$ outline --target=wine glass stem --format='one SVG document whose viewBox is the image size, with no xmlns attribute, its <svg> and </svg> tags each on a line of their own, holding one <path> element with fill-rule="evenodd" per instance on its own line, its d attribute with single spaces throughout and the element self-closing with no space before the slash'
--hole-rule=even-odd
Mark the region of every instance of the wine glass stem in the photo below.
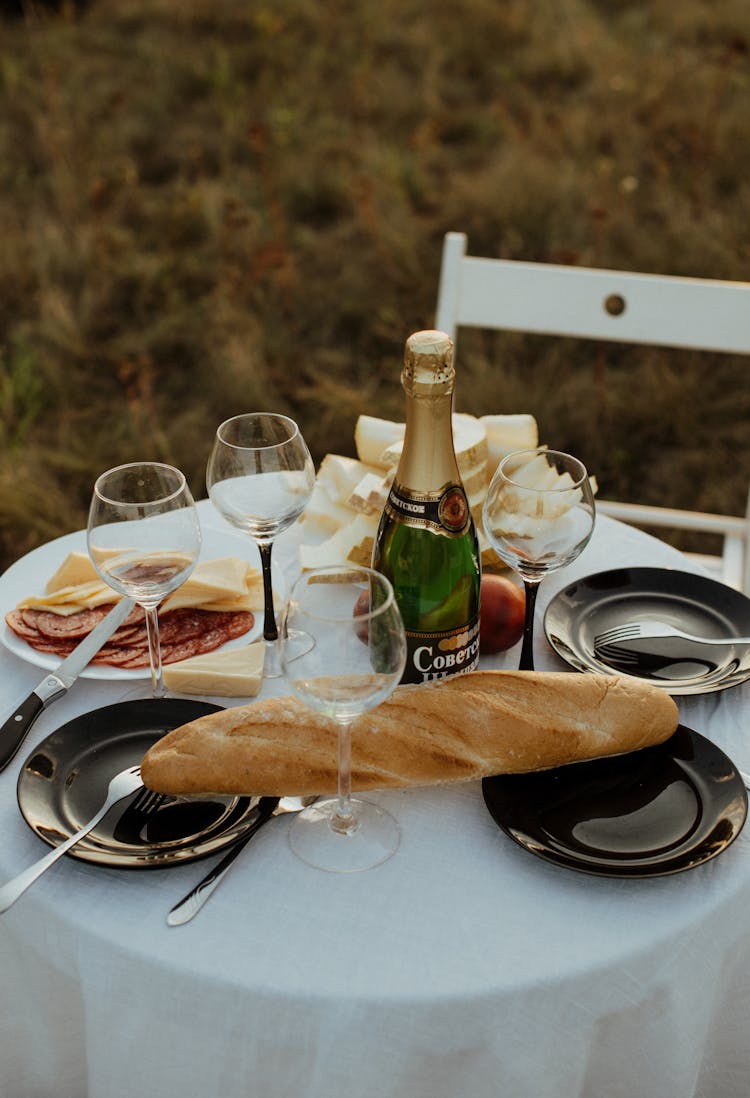
<svg viewBox="0 0 750 1098">
<path fill-rule="evenodd" d="M 344 835 L 350 834 L 357 830 L 359 825 L 353 811 L 351 800 L 351 724 L 347 722 L 338 723 L 338 804 L 336 813 L 331 816 L 330 825 L 335 832 Z"/>
<path fill-rule="evenodd" d="M 144 607 L 145 612 L 152 682 L 153 696 L 157 698 L 165 697 L 166 689 L 164 684 L 157 607 L 148 608 Z"/>
<path fill-rule="evenodd" d="M 269 641 L 276 641 L 278 637 L 278 631 L 275 616 L 271 564 L 272 542 L 267 542 L 259 543 L 259 550 L 261 559 L 264 593 L 264 640 Z"/>
<path fill-rule="evenodd" d="M 520 670 L 534 671 L 533 639 L 534 635 L 534 619 L 536 598 L 540 581 L 524 579 L 525 597 L 525 613 L 522 648 L 519 666 Z"/>
</svg>

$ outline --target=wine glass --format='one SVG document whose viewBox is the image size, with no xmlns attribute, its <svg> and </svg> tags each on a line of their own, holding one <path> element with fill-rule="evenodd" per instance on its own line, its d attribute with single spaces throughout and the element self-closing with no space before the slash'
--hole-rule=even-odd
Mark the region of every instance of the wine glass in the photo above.
<svg viewBox="0 0 750 1098">
<path fill-rule="evenodd" d="M 371 802 L 352 799 L 351 738 L 353 720 L 386 700 L 399 682 L 405 666 L 406 642 L 402 620 L 390 582 L 383 575 L 367 567 L 344 564 L 305 572 L 294 584 L 283 620 L 280 645 L 282 663 L 290 686 L 307 705 L 330 719 L 338 734 L 338 796 L 315 803 L 297 816 L 289 831 L 291 848 L 306 863 L 332 872 L 355 872 L 382 863 L 396 851 L 400 840 L 400 827 L 390 814 Z M 308 652 L 299 657 L 286 631 L 294 626 L 314 636 L 315 644 Z"/>
<path fill-rule="evenodd" d="M 533 634 L 535 602 L 539 584 L 545 575 L 570 563 L 581 553 L 592 535 L 595 519 L 594 497 L 586 469 L 582 462 L 570 454 L 541 447 L 509 454 L 500 463 L 490 483 L 483 507 L 483 521 L 485 534 L 500 558 L 519 573 L 524 583 L 526 603 L 522 649 L 519 669 L 533 671 Z"/>
<path fill-rule="evenodd" d="M 208 463 L 206 479 L 210 499 L 225 519 L 251 536 L 257 543 L 261 559 L 264 589 L 264 635 L 265 648 L 263 674 L 265 678 L 281 677 L 277 642 L 278 632 L 275 613 L 271 565 L 272 546 L 276 536 L 295 522 L 310 501 L 315 481 L 315 470 L 308 448 L 296 423 L 284 415 L 272 413 L 247 413 L 228 419 L 219 426 Z M 298 650 L 304 649 L 304 639 L 297 636 Z"/>
<path fill-rule="evenodd" d="M 87 534 L 88 551 L 95 569 L 105 582 L 120 595 L 131 596 L 145 612 L 153 696 L 159 698 L 165 696 L 157 606 L 186 580 L 195 566 L 201 547 L 201 533 L 198 512 L 183 473 L 170 465 L 153 462 L 141 462 L 122 465 L 104 472 L 96 480 L 90 505 Z"/>
</svg>

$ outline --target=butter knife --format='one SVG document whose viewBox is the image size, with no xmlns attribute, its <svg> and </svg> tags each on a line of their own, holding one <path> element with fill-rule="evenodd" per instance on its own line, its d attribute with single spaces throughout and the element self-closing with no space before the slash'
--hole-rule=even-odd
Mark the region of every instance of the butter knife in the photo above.
<svg viewBox="0 0 750 1098">
<path fill-rule="evenodd" d="M 40 713 L 54 701 L 66 694 L 80 674 L 115 631 L 124 621 L 135 605 L 133 600 L 127 597 L 121 599 L 55 670 L 47 674 L 28 696 L 16 708 L 0 729 L 0 772 L 10 763 Z"/>
<path fill-rule="evenodd" d="M 273 817 L 287 813 L 299 812 L 318 800 L 317 796 L 303 797 L 262 797 L 257 806 L 258 816 L 246 832 L 232 845 L 224 856 L 168 913 L 166 921 L 172 927 L 183 925 L 190 921 L 201 909 L 227 873 L 231 865 L 255 833 Z"/>
<path fill-rule="evenodd" d="M 278 797 L 263 797 L 256 806 L 257 816 L 252 825 L 229 849 L 222 859 L 202 878 L 200 882 L 171 909 L 166 920 L 169 926 L 183 925 L 191 920 L 203 906 L 228 871 L 232 863 L 250 839 L 277 811 L 280 802 Z"/>
</svg>

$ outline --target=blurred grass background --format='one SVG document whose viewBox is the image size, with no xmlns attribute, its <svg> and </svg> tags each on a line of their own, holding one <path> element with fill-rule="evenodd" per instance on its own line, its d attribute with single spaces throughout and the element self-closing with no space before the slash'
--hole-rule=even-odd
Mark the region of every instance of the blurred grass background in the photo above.
<svg viewBox="0 0 750 1098">
<path fill-rule="evenodd" d="M 182 466 L 197 496 L 205 495 L 204 471 L 215 428 L 228 415 L 259 409 L 284 411 L 298 420 L 317 462 L 328 451 L 353 453 L 353 426 L 360 412 L 402 419 L 400 369 L 403 340 L 412 330 L 433 325 L 443 233 L 465 230 L 473 254 L 728 279 L 750 278 L 750 4 L 743 0 L 443 0 L 438 6 L 415 0 L 96 0 L 56 10 L 20 0 L 0 8 L 0 568 L 45 539 L 84 526 L 93 479 L 106 467 L 146 457 Z M 534 413 L 543 442 L 578 453 L 596 474 L 602 496 L 742 514 L 750 475 L 750 396 L 745 359 L 467 331 L 459 338 L 457 410 Z"/>
</svg>

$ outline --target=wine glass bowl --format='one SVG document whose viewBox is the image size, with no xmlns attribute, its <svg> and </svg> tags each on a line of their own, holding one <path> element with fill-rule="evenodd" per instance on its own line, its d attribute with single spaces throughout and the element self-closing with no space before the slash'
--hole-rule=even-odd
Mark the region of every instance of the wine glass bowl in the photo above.
<svg viewBox="0 0 750 1098">
<path fill-rule="evenodd" d="M 369 802 L 352 798 L 351 740 L 352 722 L 387 699 L 399 682 L 406 662 L 406 644 L 403 625 L 391 584 L 383 575 L 369 568 L 345 564 L 306 572 L 295 583 L 285 612 L 280 643 L 282 665 L 291 688 L 305 704 L 331 721 L 331 726 L 337 730 L 338 796 L 319 801 L 296 817 L 290 829 L 290 843 L 297 856 L 313 866 L 335 872 L 354 872 L 382 863 L 397 849 L 400 839 L 398 824 L 388 812 Z M 293 634 L 296 629 L 314 637 L 315 645 L 301 656 L 295 649 Z"/>
<path fill-rule="evenodd" d="M 246 413 L 228 419 L 218 427 L 207 468 L 206 479 L 210 500 L 225 519 L 255 540 L 260 553 L 264 587 L 264 632 L 265 652 L 263 674 L 265 678 L 280 677 L 277 648 L 278 630 L 276 622 L 271 566 L 272 545 L 277 535 L 294 523 L 303 512 L 312 494 L 315 480 L 315 471 L 311 456 L 297 424 L 288 417 L 275 413 Z"/>
<path fill-rule="evenodd" d="M 182 471 L 163 463 L 141 462 L 118 466 L 100 475 L 95 482 L 89 510 L 87 541 L 89 556 L 98 574 L 118 594 L 131 597 L 145 611 L 153 692 L 157 698 L 165 694 L 163 679 L 157 608 L 166 596 L 178 588 L 190 575 L 197 561 L 201 544 L 200 523 L 193 498 Z"/>
<path fill-rule="evenodd" d="M 542 447 L 508 454 L 500 463 L 490 483 L 483 507 L 484 532 L 498 556 L 521 576 L 526 590 L 526 613 L 520 669 L 533 670 L 533 617 L 538 586 L 544 576 L 570 563 L 579 556 L 591 537 L 595 522 L 594 496 L 585 466 L 580 460 L 567 453 Z"/>
</svg>

